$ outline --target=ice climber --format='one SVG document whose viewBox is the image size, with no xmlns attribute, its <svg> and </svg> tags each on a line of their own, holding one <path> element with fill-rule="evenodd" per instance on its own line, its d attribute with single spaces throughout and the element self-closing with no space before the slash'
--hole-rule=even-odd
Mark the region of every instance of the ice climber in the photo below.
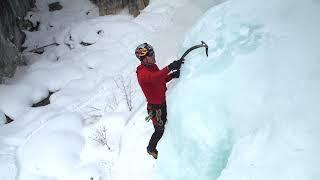
<svg viewBox="0 0 320 180">
<path fill-rule="evenodd" d="M 136 48 L 135 53 L 136 56 L 141 62 L 136 71 L 139 84 L 145 96 L 147 101 L 147 105 L 148 117 L 152 120 L 154 128 L 154 132 L 151 137 L 149 143 L 147 147 L 147 152 L 152 155 L 156 160 L 158 156 L 158 152 L 156 148 L 158 142 L 161 138 L 164 132 L 165 126 L 167 119 L 166 92 L 166 84 L 174 78 L 179 78 L 181 65 L 183 62 L 183 60 L 178 60 L 174 61 L 167 66 L 160 70 L 156 64 L 155 53 L 153 47 L 147 43 L 143 43 Z"/>
</svg>

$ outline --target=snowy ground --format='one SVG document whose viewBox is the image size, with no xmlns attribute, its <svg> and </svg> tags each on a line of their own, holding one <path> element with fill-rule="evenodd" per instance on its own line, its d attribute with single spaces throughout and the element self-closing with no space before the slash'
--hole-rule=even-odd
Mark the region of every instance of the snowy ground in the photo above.
<svg viewBox="0 0 320 180">
<path fill-rule="evenodd" d="M 55 1 L 47 0 L 36 2 L 36 8 L 25 17 L 33 22 L 40 21 L 40 32 L 27 32 L 27 39 L 24 46 L 28 47 L 24 53 L 30 65 L 19 69 L 14 78 L 8 80 L 7 85 L 0 85 L 0 123 L 5 121 L 4 113 L 15 121 L 11 123 L 0 126 L 0 179 L 7 180 L 17 179 L 22 180 L 67 180 L 107 179 L 121 180 L 126 179 L 154 179 L 156 169 L 155 161 L 147 155 L 145 148 L 153 130 L 152 125 L 143 120 L 146 114 L 145 107 L 145 101 L 136 82 L 135 75 L 135 67 L 139 64 L 133 53 L 137 45 L 144 42 L 149 42 L 155 47 L 158 64 L 161 67 L 177 58 L 177 49 L 183 40 L 185 33 L 189 28 L 205 10 L 216 3 L 212 1 L 199 1 L 195 2 L 186 0 L 171 1 L 167 0 L 153 0 L 140 16 L 134 19 L 124 10 L 121 15 L 98 17 L 98 9 L 87 0 L 69 0 L 59 1 L 64 9 L 57 11 L 49 12 L 47 4 Z M 127 85 L 132 93 L 132 111 L 129 111 L 121 90 L 115 83 Z M 93 140 L 97 130 L 106 127 L 108 146 L 101 146 Z M 50 99 L 50 104 L 42 107 L 30 107 L 48 96 L 49 92 L 54 92 Z M 27 52 L 31 50 L 53 43 L 60 45 L 47 47 L 42 55 Z M 91 46 L 84 46 L 83 43 L 89 43 Z"/>
<path fill-rule="evenodd" d="M 48 44 L 57 43 L 61 45 L 48 47 L 42 55 L 24 52 L 31 66 L 18 69 L 16 76 L 0 87 L 0 123 L 5 122 L 5 114 L 16 121 L 0 126 L 0 180 L 84 180 L 93 179 L 180 180 L 235 180 L 318 180 L 320 176 L 317 154 L 320 150 L 319 137 L 320 128 L 319 117 L 320 67 L 319 60 L 320 4 L 318 0 L 271 0 L 266 3 L 262 0 L 230 0 L 216 6 L 217 1 L 205 0 L 198 1 L 186 0 L 151 0 L 151 4 L 135 19 L 123 11 L 121 15 L 98 17 L 98 10 L 87 0 L 65 0 L 60 3 L 65 7 L 61 11 L 48 12 L 47 4 L 52 1 L 37 2 L 37 8 L 26 17 L 34 22 L 41 21 L 40 32 L 27 32 L 26 51 Z M 155 47 L 158 66 L 162 67 L 181 55 L 183 51 L 204 39 L 209 46 L 209 58 L 205 57 L 203 50 L 192 51 L 183 67 L 181 77 L 169 84 L 167 93 L 168 115 L 167 128 L 158 148 L 160 157 L 156 161 L 147 154 L 145 149 L 153 129 L 152 125 L 144 121 L 146 114 L 145 100 L 136 82 L 135 71 L 138 62 L 134 55 L 135 46 L 146 41 Z M 106 134 L 107 145 L 101 146 L 94 141 L 97 130 Z M 130 112 L 123 95 L 122 84 L 132 95 L 132 108 Z M 49 105 L 35 108 L 33 104 L 48 96 L 49 92 L 53 92 Z"/>
</svg>

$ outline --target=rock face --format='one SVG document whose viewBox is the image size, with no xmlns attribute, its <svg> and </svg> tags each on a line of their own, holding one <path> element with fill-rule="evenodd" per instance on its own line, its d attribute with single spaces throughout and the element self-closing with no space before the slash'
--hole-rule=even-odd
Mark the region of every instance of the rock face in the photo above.
<svg viewBox="0 0 320 180">
<path fill-rule="evenodd" d="M 0 0 L 0 84 L 3 83 L 5 77 L 11 77 L 14 73 L 16 68 L 18 64 L 23 64 L 23 62 L 21 54 L 22 46 L 21 46 L 25 39 L 25 35 L 20 29 L 26 29 L 30 31 L 37 30 L 40 24 L 34 25 L 29 21 L 22 19 L 26 14 L 35 4 L 35 0 Z M 129 13 L 136 17 L 140 14 L 140 10 L 144 9 L 149 3 L 149 0 L 89 0 L 96 4 L 99 8 L 100 15 L 104 15 L 115 14 L 124 8 L 128 7 Z M 62 7 L 58 1 L 49 5 L 49 10 L 60 10 Z"/>
<path fill-rule="evenodd" d="M 22 58 L 20 54 L 21 49 L 21 45 L 25 39 L 25 34 L 20 29 L 27 25 L 23 18 L 28 10 L 29 10 L 34 6 L 35 0 L 0 0 L 0 83 L 2 83 L 4 77 L 8 77 L 12 76 L 16 68 L 16 66 L 22 63 Z"/>
<path fill-rule="evenodd" d="M 49 9 L 49 11 L 55 11 L 60 10 L 64 7 L 59 3 L 61 2 L 56 2 L 52 3 L 48 5 Z"/>
<path fill-rule="evenodd" d="M 106 15 L 115 14 L 126 7 L 128 7 L 129 11 L 129 13 L 136 17 L 137 16 L 140 14 L 140 10 L 144 9 L 149 3 L 149 0 L 91 0 L 91 2 L 96 3 L 99 8 L 99 13 L 102 17 L 102 15 Z"/>
</svg>

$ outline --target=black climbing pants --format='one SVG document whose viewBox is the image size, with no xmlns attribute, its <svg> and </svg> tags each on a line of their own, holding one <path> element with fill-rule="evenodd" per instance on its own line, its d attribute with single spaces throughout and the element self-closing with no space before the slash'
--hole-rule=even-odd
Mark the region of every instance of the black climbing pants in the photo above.
<svg viewBox="0 0 320 180">
<path fill-rule="evenodd" d="M 152 104 L 148 104 L 147 108 L 149 116 L 150 114 L 152 119 L 153 125 L 155 130 L 150 139 L 149 144 L 147 148 L 150 151 L 156 151 L 156 148 L 157 144 L 163 135 L 165 127 L 165 125 L 167 121 L 167 110 L 166 103 L 162 103 L 164 104 L 156 105 Z"/>
</svg>

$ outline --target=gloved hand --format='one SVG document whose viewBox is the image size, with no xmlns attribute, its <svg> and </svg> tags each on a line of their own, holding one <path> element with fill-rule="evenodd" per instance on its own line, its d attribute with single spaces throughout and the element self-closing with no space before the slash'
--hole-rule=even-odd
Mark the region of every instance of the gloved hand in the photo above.
<svg viewBox="0 0 320 180">
<path fill-rule="evenodd" d="M 178 71 L 175 71 L 169 75 L 173 78 L 179 78 L 180 76 L 180 70 L 176 70 Z"/>
<path fill-rule="evenodd" d="M 184 63 L 184 59 L 180 59 L 182 60 L 176 60 L 169 64 L 168 67 L 170 71 L 175 70 L 179 70 L 180 69 L 182 64 Z"/>
</svg>

